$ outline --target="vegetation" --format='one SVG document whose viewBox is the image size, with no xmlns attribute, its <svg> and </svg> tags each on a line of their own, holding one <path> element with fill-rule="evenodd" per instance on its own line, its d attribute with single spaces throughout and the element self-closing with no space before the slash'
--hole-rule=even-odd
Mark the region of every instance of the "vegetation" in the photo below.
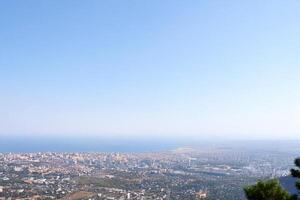
<svg viewBox="0 0 300 200">
<path fill-rule="evenodd" d="M 298 199 L 293 196 L 289 195 L 289 193 L 282 188 L 278 180 L 276 179 L 271 179 L 273 180 L 263 181 L 259 181 L 257 184 L 244 188 L 245 193 L 248 200 L 291 200 Z"/>
<path fill-rule="evenodd" d="M 245 193 L 248 200 L 297 200 L 299 196 L 295 195 L 291 195 L 286 191 L 282 188 L 278 180 L 276 179 L 271 179 L 273 180 L 263 181 L 259 181 L 257 184 L 244 188 Z M 291 169 L 291 175 L 296 178 L 300 178 L 300 158 L 296 158 L 294 162 L 296 166 L 296 169 Z M 297 183 L 296 181 L 296 186 L 300 191 L 300 181 L 299 181 Z"/>
<path fill-rule="evenodd" d="M 98 187 L 116 188 L 123 189 L 130 189 L 134 188 L 137 184 L 137 182 L 135 181 L 131 181 L 123 179 L 115 178 L 104 178 L 94 177 L 90 177 L 80 176 L 78 182 L 81 185 L 94 185 Z"/>
<path fill-rule="evenodd" d="M 298 169 L 291 169 L 291 175 L 296 178 L 300 178 L 300 158 L 295 159 L 295 162 L 294 162 L 297 168 Z M 300 182 L 298 182 L 300 181 L 296 182 L 296 186 L 299 191 L 300 189 Z"/>
</svg>

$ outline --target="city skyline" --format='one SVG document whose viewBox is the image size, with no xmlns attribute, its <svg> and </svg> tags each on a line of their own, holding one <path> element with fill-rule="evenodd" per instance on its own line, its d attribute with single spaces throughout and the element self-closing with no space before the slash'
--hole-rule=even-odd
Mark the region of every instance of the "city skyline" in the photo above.
<svg viewBox="0 0 300 200">
<path fill-rule="evenodd" d="M 300 109 L 299 105 L 300 93 L 300 62 L 298 56 L 300 49 L 300 23 L 299 1 L 214 1 L 34 1 L 1 1 L 0 8 L 0 137 L 68 137 L 150 138 L 179 139 L 183 138 L 224 139 L 283 139 L 287 140 L 300 139 Z"/>
</svg>

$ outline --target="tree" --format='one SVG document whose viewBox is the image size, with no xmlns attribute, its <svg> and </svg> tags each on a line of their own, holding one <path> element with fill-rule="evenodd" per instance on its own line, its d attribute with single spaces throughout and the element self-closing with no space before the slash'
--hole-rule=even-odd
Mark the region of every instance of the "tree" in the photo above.
<svg viewBox="0 0 300 200">
<path fill-rule="evenodd" d="M 296 166 L 298 169 L 291 169 L 291 175 L 296 178 L 300 178 L 300 158 L 296 158 L 294 162 Z M 297 181 L 296 184 L 297 189 L 300 190 L 300 181 Z"/>
<path fill-rule="evenodd" d="M 259 181 L 257 184 L 250 186 L 245 187 L 244 189 L 246 196 L 248 200 L 291 200 L 298 199 L 294 196 L 289 195 L 289 193 L 282 188 L 278 180 L 277 179 L 273 179 L 271 180 L 263 181 Z"/>
</svg>

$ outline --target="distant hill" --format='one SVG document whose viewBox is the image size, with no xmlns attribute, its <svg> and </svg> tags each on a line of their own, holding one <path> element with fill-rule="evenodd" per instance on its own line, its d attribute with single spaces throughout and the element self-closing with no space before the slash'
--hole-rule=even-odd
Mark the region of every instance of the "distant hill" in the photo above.
<svg viewBox="0 0 300 200">
<path fill-rule="evenodd" d="M 300 192 L 297 189 L 295 185 L 297 180 L 297 179 L 291 176 L 287 176 L 279 178 L 279 180 L 283 188 L 289 192 L 291 194 L 298 194 L 299 196 Z"/>
</svg>

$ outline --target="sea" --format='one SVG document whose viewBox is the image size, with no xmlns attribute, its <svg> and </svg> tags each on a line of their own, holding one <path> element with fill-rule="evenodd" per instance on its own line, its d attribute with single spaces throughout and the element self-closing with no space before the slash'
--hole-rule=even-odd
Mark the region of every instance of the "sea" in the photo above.
<svg viewBox="0 0 300 200">
<path fill-rule="evenodd" d="M 290 153 L 292 152 L 300 154 L 300 140 L 246 140 L 207 140 L 184 138 L 179 139 L 177 138 L 161 138 L 157 137 L 149 138 L 134 138 L 100 137 L 47 137 L 25 136 L 14 137 L 6 136 L 0 136 L 0 153 L 17 153 L 40 152 L 121 152 L 125 153 L 156 152 L 166 151 L 184 147 L 190 147 L 198 149 L 204 148 L 225 149 L 245 150 L 266 151 L 277 151 Z"/>
</svg>

